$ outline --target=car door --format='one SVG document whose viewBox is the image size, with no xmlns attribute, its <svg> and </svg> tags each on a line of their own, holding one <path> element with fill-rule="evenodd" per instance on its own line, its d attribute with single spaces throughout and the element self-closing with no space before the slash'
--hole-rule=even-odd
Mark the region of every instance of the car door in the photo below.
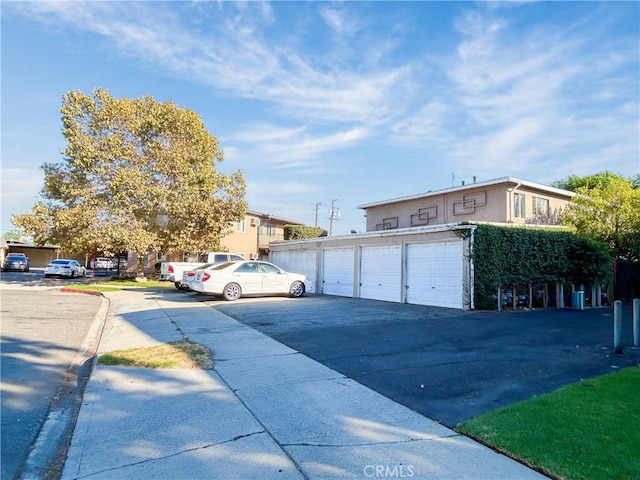
<svg viewBox="0 0 640 480">
<path fill-rule="evenodd" d="M 262 273 L 261 273 L 257 262 L 247 262 L 242 264 L 232 272 L 232 280 L 240 285 L 243 293 L 250 294 L 262 293 Z"/>
<path fill-rule="evenodd" d="M 289 289 L 288 275 L 273 265 L 268 263 L 261 262 L 259 265 L 262 272 L 263 291 L 266 293 L 287 293 Z"/>
</svg>

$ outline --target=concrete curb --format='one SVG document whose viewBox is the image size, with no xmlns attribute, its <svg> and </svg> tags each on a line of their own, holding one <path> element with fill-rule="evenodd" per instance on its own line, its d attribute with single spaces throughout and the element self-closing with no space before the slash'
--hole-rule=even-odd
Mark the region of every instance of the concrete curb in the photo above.
<svg viewBox="0 0 640 480">
<path fill-rule="evenodd" d="M 67 287 L 62 287 L 59 292 L 66 293 L 77 293 L 90 295 L 101 296 L 105 298 L 102 292 L 98 291 L 90 290 L 78 289 Z"/>
<path fill-rule="evenodd" d="M 22 480 L 39 480 L 43 478 L 51 478 L 52 472 L 57 472 L 53 477 L 59 477 L 65 462 L 78 415 L 83 399 L 84 391 L 94 367 L 97 353 L 108 315 L 110 300 L 100 292 L 61 288 L 62 292 L 98 295 L 102 297 L 102 303 L 93 321 L 85 339 L 76 356 L 67 370 L 50 407 L 48 413 L 18 478 Z"/>
</svg>

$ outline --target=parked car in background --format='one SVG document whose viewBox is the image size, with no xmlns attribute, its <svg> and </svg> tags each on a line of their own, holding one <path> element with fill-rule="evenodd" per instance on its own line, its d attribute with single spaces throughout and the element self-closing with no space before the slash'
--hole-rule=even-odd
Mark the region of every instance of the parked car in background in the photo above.
<svg viewBox="0 0 640 480">
<path fill-rule="evenodd" d="M 183 276 L 184 272 L 193 270 L 208 264 L 216 265 L 232 261 L 241 261 L 246 259 L 240 254 L 234 254 L 226 252 L 209 252 L 206 256 L 206 262 L 162 262 L 159 281 L 169 281 L 174 282 L 175 287 L 181 290 L 189 290 L 188 285 L 183 280 Z"/>
<path fill-rule="evenodd" d="M 30 263 L 28 258 L 25 254 L 21 253 L 9 253 L 5 259 L 2 270 L 5 271 L 18 271 L 29 272 Z"/>
<path fill-rule="evenodd" d="M 230 301 L 236 300 L 242 296 L 271 295 L 278 295 L 287 294 L 294 297 L 303 296 L 306 290 L 305 283 L 306 275 L 287 272 L 271 263 L 259 261 L 240 261 L 238 262 L 229 262 L 196 271 L 194 279 L 191 283 L 191 289 L 197 292 L 214 295 L 219 295 Z"/>
<path fill-rule="evenodd" d="M 106 269 L 110 270 L 115 268 L 115 264 L 111 258 L 105 257 L 97 257 L 95 260 L 93 269 Z"/>
<path fill-rule="evenodd" d="M 85 276 L 86 272 L 85 267 L 79 264 L 76 260 L 68 259 L 57 259 L 50 262 L 44 269 L 44 277 L 47 278 L 53 276 L 67 277 L 72 278 L 78 276 Z"/>
<path fill-rule="evenodd" d="M 127 270 L 128 266 L 128 261 L 126 257 L 125 257 L 120 256 L 113 259 L 114 263 L 114 269 L 121 271 L 119 272 L 124 272 Z"/>
</svg>

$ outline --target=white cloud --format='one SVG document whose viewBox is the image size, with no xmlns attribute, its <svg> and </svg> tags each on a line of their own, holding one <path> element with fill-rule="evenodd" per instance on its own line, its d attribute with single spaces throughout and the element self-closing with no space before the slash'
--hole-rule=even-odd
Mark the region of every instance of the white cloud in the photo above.
<svg viewBox="0 0 640 480">
<path fill-rule="evenodd" d="M 242 162 L 256 167 L 274 169 L 288 169 L 293 168 L 307 172 L 321 169 L 326 172 L 328 171 L 319 160 L 322 156 L 344 148 L 356 145 L 367 137 L 368 133 L 364 128 L 359 127 L 327 134 L 321 134 L 311 135 L 303 128 L 291 130 L 261 127 L 255 131 L 244 129 L 241 137 L 236 137 L 233 146 L 235 159 L 242 159 Z"/>
<path fill-rule="evenodd" d="M 562 157 L 564 162 L 586 162 L 598 156 L 610 162 L 633 162 L 638 155 L 637 134 L 638 123 L 637 94 L 638 44 L 610 34 L 617 17 L 606 8 L 585 8 L 585 14 L 569 21 L 542 17 L 527 23 L 519 9 L 538 8 L 528 2 L 466 4 L 454 23 L 450 46 L 435 53 L 417 44 L 410 52 L 398 48 L 411 38 L 411 19 L 405 18 L 406 24 L 390 23 L 387 32 L 373 31 L 365 15 L 355 16 L 348 4 L 323 3 L 307 5 L 246 2 L 193 3 L 133 2 L 59 2 L 25 3 L 14 8 L 52 26 L 101 35 L 109 55 L 137 59 L 153 68 L 211 88 L 220 96 L 260 101 L 266 113 L 276 117 L 228 131 L 224 137 L 225 156 L 251 168 L 329 172 L 338 169 L 336 158 L 367 143 L 408 145 L 417 150 L 438 150 L 440 164 L 468 165 L 503 174 L 519 168 L 528 178 L 539 166 Z M 322 47 L 304 44 L 305 28 L 312 23 L 325 31 Z M 287 16 L 288 31 L 280 30 L 283 15 L 294 12 L 298 7 L 311 15 Z"/>
<path fill-rule="evenodd" d="M 334 7 L 327 7 L 325 6 L 319 9 L 320 16 L 323 18 L 327 25 L 339 35 L 353 36 L 358 30 L 359 20 L 352 15 L 347 15 L 342 11 Z"/>
</svg>

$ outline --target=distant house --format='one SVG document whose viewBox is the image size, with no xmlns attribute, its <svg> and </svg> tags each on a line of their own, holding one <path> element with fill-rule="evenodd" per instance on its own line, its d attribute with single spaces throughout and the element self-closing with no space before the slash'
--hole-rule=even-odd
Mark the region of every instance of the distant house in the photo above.
<svg viewBox="0 0 640 480">
<path fill-rule="evenodd" d="M 24 253 L 29 258 L 31 267 L 44 267 L 52 260 L 60 257 L 62 252 L 59 246 L 45 246 L 39 247 L 31 243 L 12 240 L 6 241 L 8 249 L 8 253 Z M 70 256 L 69 258 L 77 259 L 81 263 L 85 262 L 83 257 Z"/>
<path fill-rule="evenodd" d="M 252 211 L 248 211 L 244 219 L 240 222 L 236 222 L 234 232 L 222 239 L 222 244 L 229 252 L 242 253 L 248 259 L 267 259 L 270 253 L 269 244 L 272 242 L 284 240 L 284 225 L 303 225 L 303 223 L 293 220 L 287 219 L 269 214 Z"/>
<path fill-rule="evenodd" d="M 272 215 L 249 210 L 246 214 L 244 219 L 234 223 L 234 230 L 221 240 L 222 247 L 227 251 L 241 254 L 247 259 L 268 259 L 270 252 L 270 243 L 284 240 L 284 225 L 304 225 L 300 222 Z M 164 255 L 160 253 L 147 255 L 144 262 L 144 270 L 151 273 L 161 261 L 183 261 L 196 262 L 200 261 L 199 254 L 204 252 L 183 252 L 183 253 Z M 129 265 L 135 265 L 135 256 L 130 258 Z"/>
<path fill-rule="evenodd" d="M 557 224 L 558 216 L 576 194 L 572 192 L 511 177 L 504 177 L 498 179 L 462 185 L 455 187 L 360 205 L 358 208 L 364 209 L 366 213 L 366 231 L 379 231 L 424 226 L 430 226 L 466 222 L 486 222 L 528 224 Z"/>
</svg>

